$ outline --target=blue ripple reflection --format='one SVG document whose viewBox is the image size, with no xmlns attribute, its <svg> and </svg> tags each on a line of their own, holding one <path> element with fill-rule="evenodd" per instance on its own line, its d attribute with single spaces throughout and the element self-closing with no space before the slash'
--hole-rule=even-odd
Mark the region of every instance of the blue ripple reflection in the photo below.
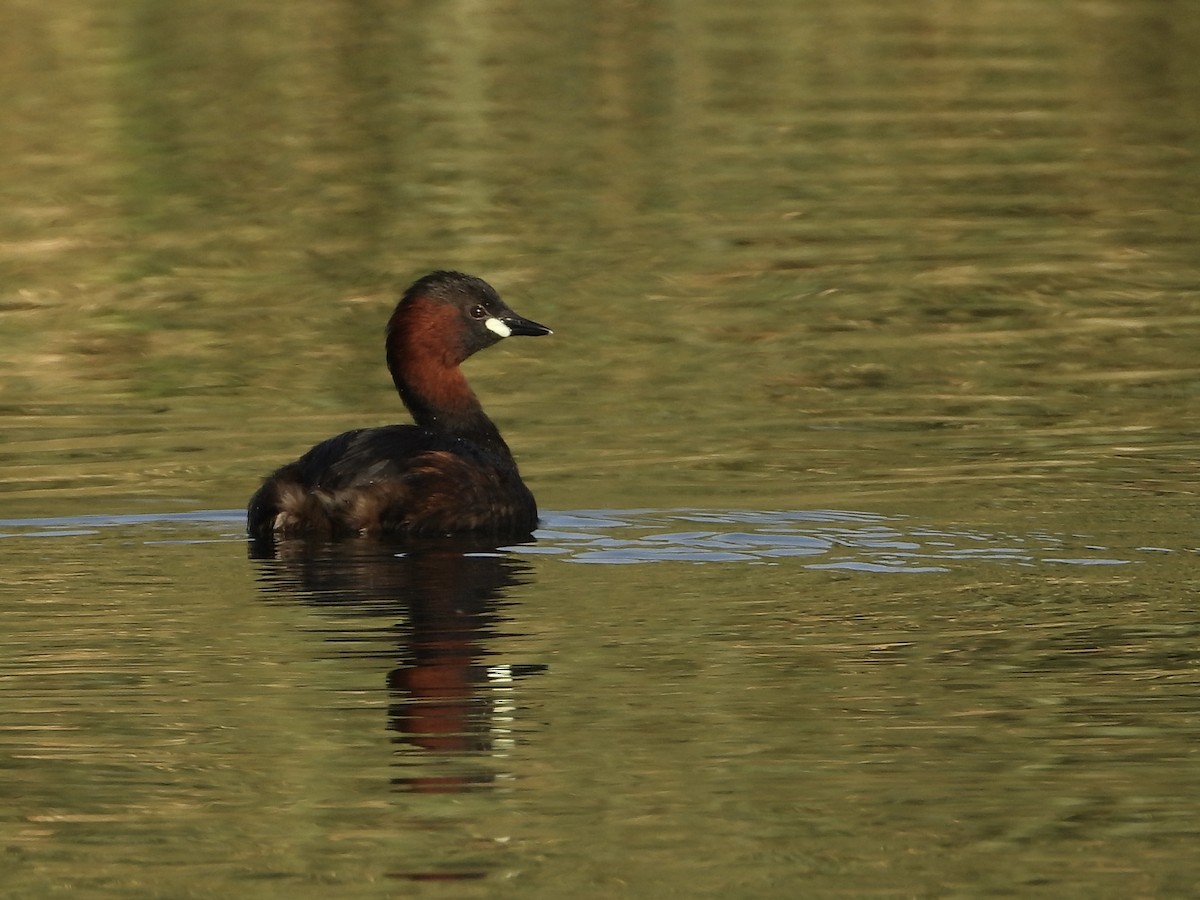
<svg viewBox="0 0 1200 900">
<path fill-rule="evenodd" d="M 805 568 L 892 573 L 945 573 L 984 560 L 1026 567 L 1045 564 L 1094 566 L 1130 564 L 1132 559 L 1111 557 L 1104 548 L 1086 544 L 1076 535 L 986 533 L 977 529 L 931 528 L 906 518 L 856 511 L 820 510 L 784 511 L 603 510 L 545 514 L 536 545 L 520 547 L 520 552 L 557 555 L 573 563 L 623 565 L 665 561 L 730 562 L 777 565 L 788 559 L 801 559 Z"/>
<path fill-rule="evenodd" d="M 969 568 L 983 562 L 1017 566 L 1123 566 L 1135 562 L 1140 555 L 1176 552 L 1166 547 L 1142 547 L 1118 552 L 1094 543 L 1085 535 L 1037 531 L 1022 534 L 968 527 L 935 527 L 910 517 L 844 510 L 604 510 L 545 512 L 534 543 L 502 548 L 509 553 L 555 557 L 569 563 L 619 565 L 671 562 L 777 565 L 792 563 L 808 568 L 875 573 L 942 573 Z M 148 529 L 143 543 L 243 542 L 244 513 L 239 510 L 200 510 L 191 512 L 129 515 L 91 515 L 0 520 L 0 538 L 61 538 L 93 535 L 110 528 Z"/>
</svg>

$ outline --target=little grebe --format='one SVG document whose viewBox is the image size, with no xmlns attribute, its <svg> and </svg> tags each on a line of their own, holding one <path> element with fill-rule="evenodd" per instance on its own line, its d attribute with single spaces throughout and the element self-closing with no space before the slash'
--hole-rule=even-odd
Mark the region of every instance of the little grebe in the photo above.
<svg viewBox="0 0 1200 900">
<path fill-rule="evenodd" d="M 478 278 L 455 272 L 437 271 L 421 278 L 408 288 L 394 310 L 387 327 L 386 358 L 395 386 L 417 424 L 358 429 L 326 440 L 272 474 L 250 500 L 247 513 L 248 531 L 253 536 L 312 534 L 322 535 L 383 534 L 418 537 L 470 532 L 512 537 L 528 535 L 537 527 L 537 510 L 534 498 L 521 479 L 512 454 L 459 369 L 459 364 L 476 352 L 512 335 L 551 335 L 550 329 L 513 313 L 490 285 Z"/>
</svg>

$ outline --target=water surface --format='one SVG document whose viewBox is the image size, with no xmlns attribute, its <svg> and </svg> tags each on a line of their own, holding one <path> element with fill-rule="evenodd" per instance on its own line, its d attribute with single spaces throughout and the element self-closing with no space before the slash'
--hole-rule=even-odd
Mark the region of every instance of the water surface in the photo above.
<svg viewBox="0 0 1200 900">
<path fill-rule="evenodd" d="M 1197 891 L 1197 484 L 1200 18 L 1182 4 L 1016 0 L 957 5 L 797 2 L 583 5 L 176 3 L 167 8 L 68 0 L 0 11 L 8 48 L 0 65 L 0 641 L 0 838 L 6 896 L 109 896 L 598 896 L 1191 895 Z M 401 288 L 433 267 L 461 268 L 491 280 L 517 310 L 555 329 L 545 342 L 508 342 L 468 363 L 468 376 L 514 449 L 546 515 L 534 542 L 510 546 L 291 545 L 251 554 L 239 512 L 262 475 L 333 432 L 405 419 L 382 365 L 382 326 Z"/>
</svg>

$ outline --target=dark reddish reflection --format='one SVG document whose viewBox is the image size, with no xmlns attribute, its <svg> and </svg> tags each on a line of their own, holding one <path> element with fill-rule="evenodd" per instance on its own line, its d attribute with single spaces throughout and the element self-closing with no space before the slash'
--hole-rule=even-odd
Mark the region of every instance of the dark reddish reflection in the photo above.
<svg viewBox="0 0 1200 900">
<path fill-rule="evenodd" d="M 398 790 L 426 793 L 456 793 L 488 786 L 503 769 L 496 766 L 497 734 L 511 735 L 516 682 L 545 668 L 535 664 L 515 664 L 498 659 L 489 645 L 503 635 L 500 629 L 508 620 L 503 611 L 509 590 L 528 581 L 529 566 L 494 547 L 469 541 L 445 540 L 398 544 L 380 540 L 259 542 L 252 545 L 251 555 L 263 561 L 262 579 L 265 591 L 294 593 L 306 603 L 347 616 L 386 619 L 383 637 L 374 627 L 361 632 L 344 629 L 329 636 L 346 652 L 383 656 L 388 659 L 389 721 L 399 752 L 398 768 L 409 771 L 391 780 Z"/>
</svg>

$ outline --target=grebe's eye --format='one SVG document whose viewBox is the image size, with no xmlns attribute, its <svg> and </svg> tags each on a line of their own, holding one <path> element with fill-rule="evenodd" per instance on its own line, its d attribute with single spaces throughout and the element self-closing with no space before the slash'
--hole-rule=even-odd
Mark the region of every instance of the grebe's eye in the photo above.
<svg viewBox="0 0 1200 900">
<path fill-rule="evenodd" d="M 470 313 L 471 316 L 476 319 L 482 319 L 488 316 L 487 310 L 481 305 L 476 305 L 471 308 Z"/>
</svg>

